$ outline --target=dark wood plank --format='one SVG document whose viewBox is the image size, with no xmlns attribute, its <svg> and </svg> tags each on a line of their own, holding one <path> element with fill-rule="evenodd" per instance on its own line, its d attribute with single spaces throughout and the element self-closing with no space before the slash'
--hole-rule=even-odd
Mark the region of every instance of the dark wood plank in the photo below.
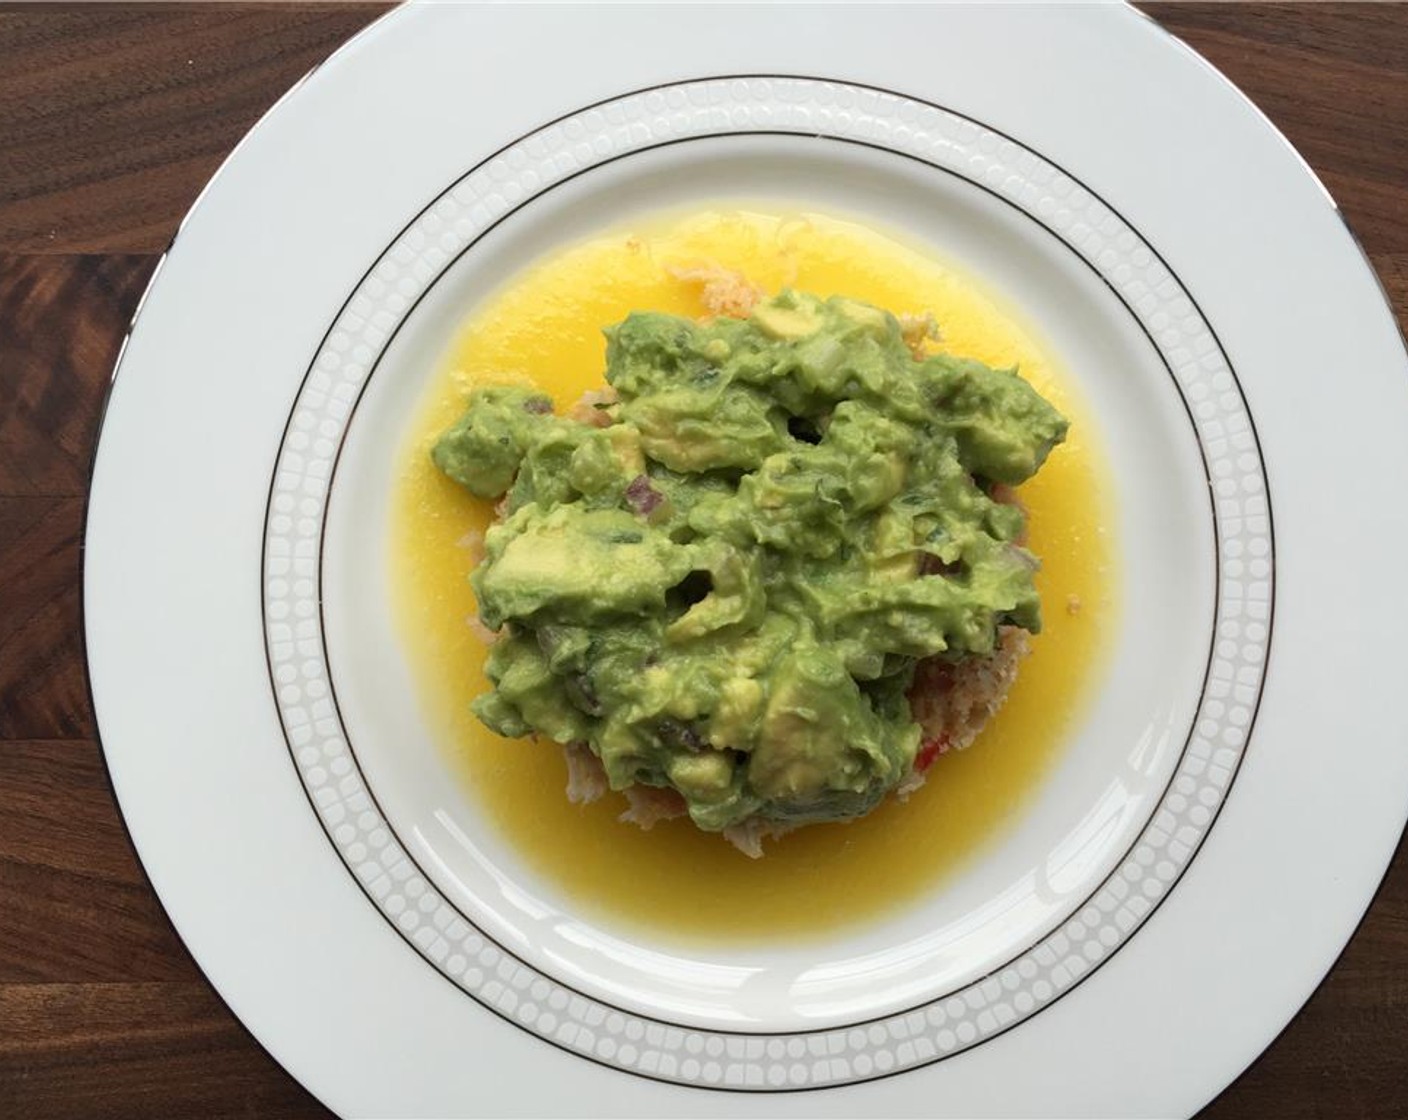
<svg viewBox="0 0 1408 1120">
<path fill-rule="evenodd" d="M 0 664 L 0 739 L 90 738 L 96 733 L 87 695 L 80 623 L 80 543 L 84 499 L 77 497 L 0 496 Z"/>
<path fill-rule="evenodd" d="M 1408 15 L 1401 4 L 1161 4 L 1140 5 L 1153 17 L 1229 76 L 1263 111 L 1320 174 L 1360 237 L 1377 253 L 1408 253 L 1408 223 L 1405 219 L 1405 174 L 1408 170 Z"/>
<path fill-rule="evenodd" d="M 1328 979 L 1276 1041 L 1245 1073 L 1199 1114 L 1199 1120 L 1235 1120 L 1263 1116 L 1286 1120 L 1388 1120 L 1408 1114 L 1408 948 L 1408 849 L 1400 847 L 1373 907 Z"/>
<path fill-rule="evenodd" d="M 0 323 L 5 323 L 0 362 L 0 495 L 78 497 L 86 493 L 93 443 L 110 373 L 131 315 L 155 264 L 154 256 L 31 256 L 0 252 Z"/>
<path fill-rule="evenodd" d="M 23 251 L 162 251 L 180 218 L 232 147 L 286 88 L 388 6 L 340 4 L 142 4 L 14 5 L 0 12 L 0 166 L 0 246 Z"/>
<path fill-rule="evenodd" d="M 0 987 L 0 1116 L 29 1120 L 47 1117 L 80 1120 L 160 1120 L 182 1118 L 209 1120 L 319 1120 L 332 1116 L 260 1049 L 202 981 L 154 983 L 12 985 Z"/>
<path fill-rule="evenodd" d="M 129 844 L 96 742 L 53 741 L 0 743 L 0 897 L 8 901 L 0 910 L 0 992 L 8 985 L 153 981 L 199 982 L 201 976 L 171 928 Z"/>
<path fill-rule="evenodd" d="M 1374 254 L 1370 258 L 1373 267 L 1395 312 L 1400 331 L 1408 338 L 1408 253 L 1395 254 Z"/>
<path fill-rule="evenodd" d="M 146 256 L 39 257 L 0 252 L 0 321 L 4 326 L 0 363 L 0 585 L 6 592 L 0 599 L 0 738 L 70 738 L 93 735 L 81 657 L 79 586 L 82 508 L 95 435 L 112 365 L 155 258 Z"/>
<path fill-rule="evenodd" d="M 324 1117 L 329 1115 L 257 1046 L 200 976 L 142 876 L 106 785 L 86 696 L 78 618 L 80 503 L 102 389 L 149 269 L 206 179 L 252 122 L 299 76 L 381 9 L 362 5 L 21 5 L 0 6 L 0 1117 Z M 1408 5 L 1147 4 L 1146 10 L 1222 69 L 1266 111 L 1322 176 L 1362 240 L 1404 325 L 1408 313 Z M 1396 1117 L 1408 1112 L 1408 860 L 1401 851 L 1370 914 L 1331 976 L 1269 1052 L 1202 1114 L 1204 1120 Z"/>
<path fill-rule="evenodd" d="M 1215 36 L 1237 45 L 1239 53 L 1229 64 L 1240 72 L 1234 78 L 1248 91 L 1259 80 L 1257 59 L 1267 52 L 1305 51 L 1322 61 L 1345 60 L 1380 71 L 1401 71 L 1408 58 L 1408 44 L 1403 35 L 1404 16 L 1390 4 L 1325 2 L 1310 4 L 1295 2 L 1231 4 L 1215 2 L 1141 2 L 1136 5 L 1171 32 L 1185 38 L 1210 60 L 1215 52 L 1210 46 Z M 1305 75 L 1306 83 L 1321 84 L 1319 71 Z"/>
</svg>

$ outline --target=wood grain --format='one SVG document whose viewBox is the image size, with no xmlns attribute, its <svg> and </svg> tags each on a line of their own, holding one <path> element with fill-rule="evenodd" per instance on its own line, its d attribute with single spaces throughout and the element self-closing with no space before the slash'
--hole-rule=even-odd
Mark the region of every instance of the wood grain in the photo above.
<svg viewBox="0 0 1408 1120">
<path fill-rule="evenodd" d="M 5 106 L 0 184 L 0 246 L 31 252 L 160 252 L 186 210 L 227 153 L 278 96 L 386 6 L 318 4 L 197 4 L 176 5 L 112 4 L 14 6 L 0 13 L 0 43 L 10 64 L 0 68 L 0 105 Z"/>
<path fill-rule="evenodd" d="M 154 262 L 145 256 L 42 257 L 0 252 L 0 319 L 4 340 L 0 358 L 0 587 L 0 739 L 93 737 L 94 729 L 86 692 L 79 621 L 79 545 L 84 491 L 104 393 L 122 335 Z"/>
<path fill-rule="evenodd" d="M 85 685 L 79 615 L 80 539 L 87 470 L 107 379 L 130 317 L 158 255 L 207 178 L 257 117 L 300 76 L 383 9 L 357 5 L 102 5 L 0 6 L 0 1118 L 215 1117 L 310 1118 L 330 1115 L 263 1052 L 209 987 L 175 934 L 131 849 L 103 767 Z M 1408 325 L 1408 5 L 1145 5 L 1145 10 L 1226 72 L 1285 132 L 1332 190 L 1379 274 L 1402 325 Z M 1373 908 L 1332 974 L 1273 1047 L 1203 1113 L 1204 1120 L 1398 1117 L 1408 1114 L 1408 858 L 1400 851 Z"/>
</svg>

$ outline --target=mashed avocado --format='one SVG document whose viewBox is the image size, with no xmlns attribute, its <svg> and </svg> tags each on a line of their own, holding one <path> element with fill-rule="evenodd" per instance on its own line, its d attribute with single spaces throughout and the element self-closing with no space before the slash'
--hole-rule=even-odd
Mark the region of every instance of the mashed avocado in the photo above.
<svg viewBox="0 0 1408 1120">
<path fill-rule="evenodd" d="M 918 659 L 988 657 L 1001 624 L 1039 630 L 1034 557 L 1019 546 L 1025 515 L 992 493 L 1030 478 L 1066 432 L 1067 422 L 1016 373 L 941 354 L 915 359 L 894 316 L 866 304 L 787 291 L 755 308 L 750 318 L 698 323 L 665 314 L 635 313 L 608 331 L 606 379 L 618 396 L 592 424 L 556 415 L 548 397 L 517 387 L 481 387 L 432 453 L 438 468 L 478 496 L 505 503 L 472 579 L 483 623 L 502 632 L 487 661 L 492 690 L 474 703 L 475 714 L 497 733 L 588 744 L 617 790 L 636 783 L 678 790 L 698 827 L 717 831 L 756 818 L 791 824 L 864 815 L 911 772 L 920 736 L 906 696 Z"/>
</svg>

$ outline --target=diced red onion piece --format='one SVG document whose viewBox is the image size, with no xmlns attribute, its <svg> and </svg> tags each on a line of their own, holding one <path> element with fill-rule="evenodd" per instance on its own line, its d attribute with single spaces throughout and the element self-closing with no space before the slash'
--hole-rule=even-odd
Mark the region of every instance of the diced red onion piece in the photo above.
<svg viewBox="0 0 1408 1120">
<path fill-rule="evenodd" d="M 643 516 L 647 515 L 660 505 L 664 497 L 653 488 L 648 477 L 643 474 L 635 477 L 627 487 L 625 493 L 626 500 L 636 512 Z"/>
</svg>

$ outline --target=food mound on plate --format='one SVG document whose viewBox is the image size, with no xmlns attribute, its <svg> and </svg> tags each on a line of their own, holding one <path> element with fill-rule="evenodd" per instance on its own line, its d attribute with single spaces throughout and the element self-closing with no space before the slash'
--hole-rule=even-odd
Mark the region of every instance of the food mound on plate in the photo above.
<svg viewBox="0 0 1408 1120">
<path fill-rule="evenodd" d="M 786 290 L 768 300 L 718 297 L 717 316 L 703 322 L 639 311 L 607 330 L 607 385 L 564 415 L 542 394 L 516 386 L 481 386 L 432 452 L 438 469 L 479 497 L 500 503 L 471 579 L 482 625 L 493 634 L 486 670 L 493 688 L 474 702 L 476 716 L 501 736 L 549 739 L 566 749 L 574 801 L 622 790 L 631 803 L 623 818 L 646 826 L 683 814 L 757 856 L 763 839 L 808 823 L 853 819 L 920 784 L 937 754 L 969 743 L 1006 696 L 1030 634 L 1040 630 L 1035 557 L 1024 548 L 1026 515 L 1011 489 L 1031 477 L 1066 434 L 1067 421 L 1016 373 L 934 350 L 932 322 L 906 321 L 859 301 Z"/>
</svg>

